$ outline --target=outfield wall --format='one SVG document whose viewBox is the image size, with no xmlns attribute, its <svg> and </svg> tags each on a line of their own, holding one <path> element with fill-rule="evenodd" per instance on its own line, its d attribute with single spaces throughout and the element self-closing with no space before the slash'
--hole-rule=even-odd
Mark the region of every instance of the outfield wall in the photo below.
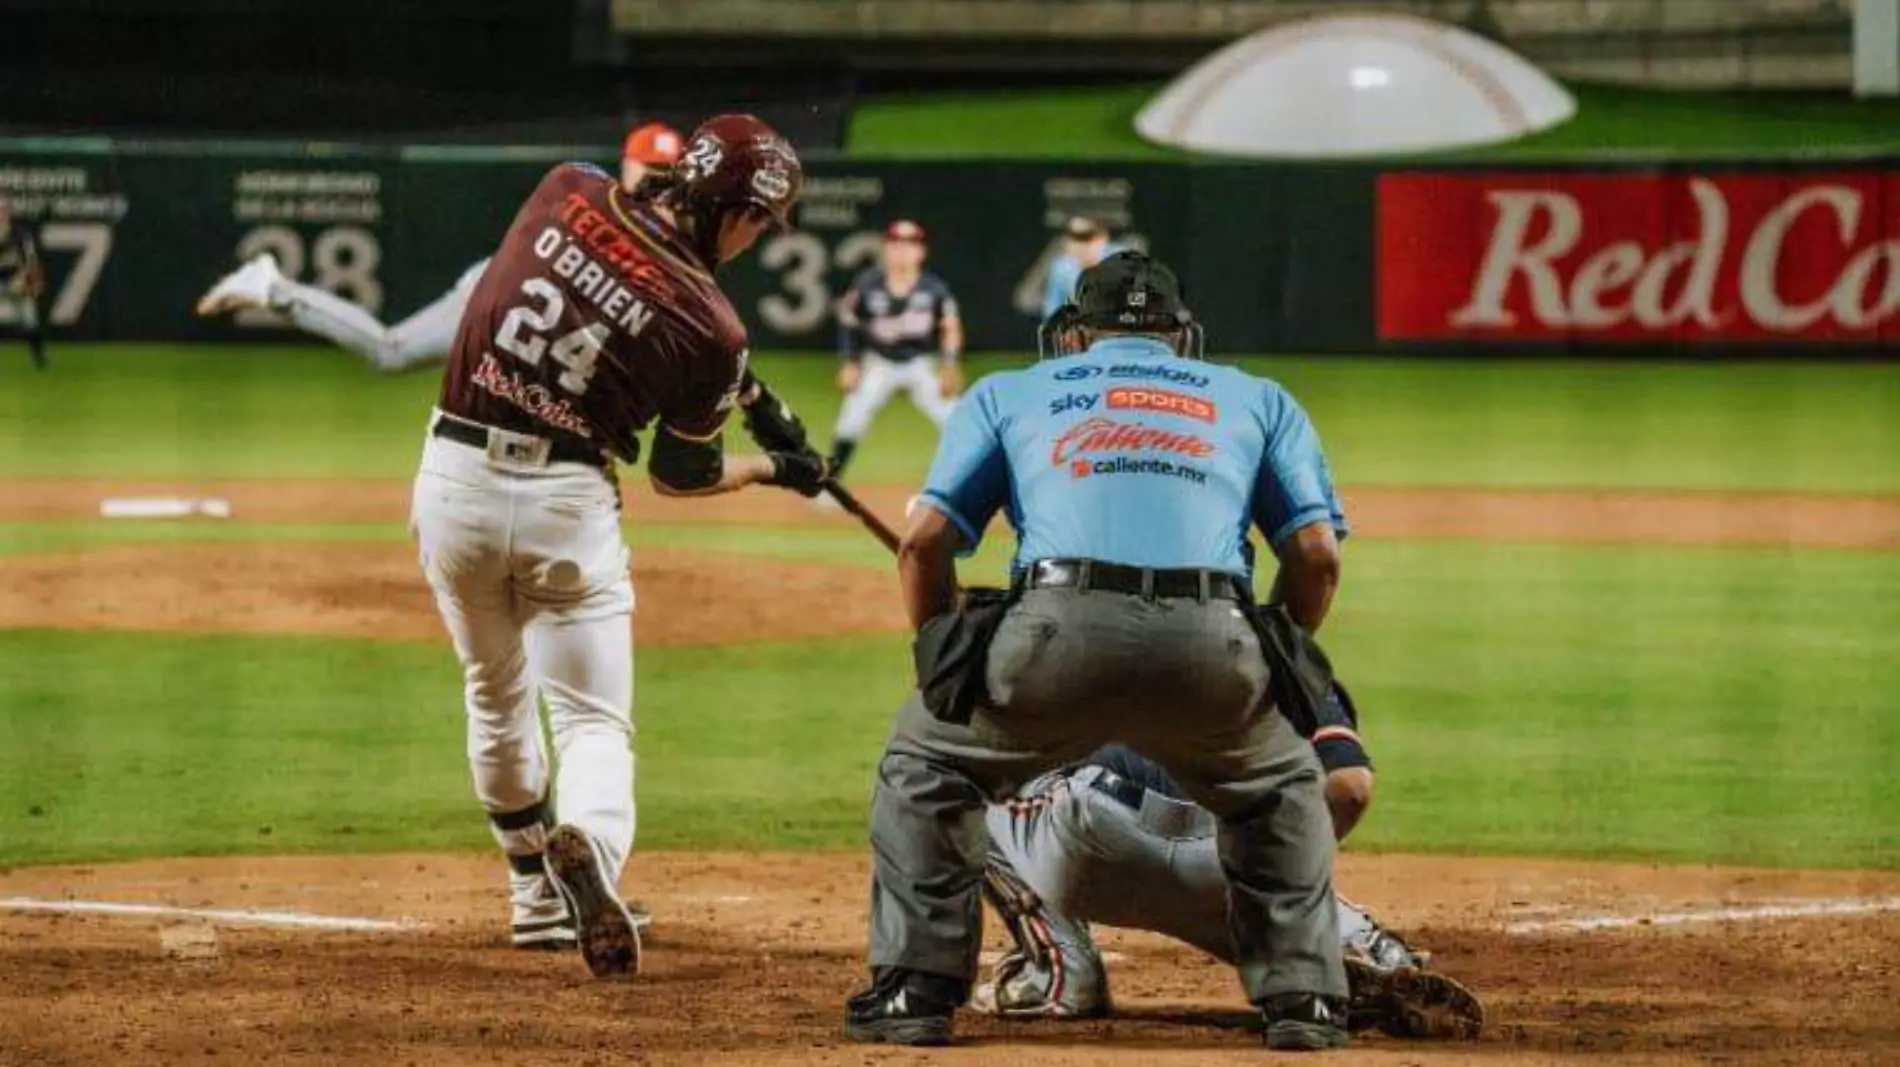
<svg viewBox="0 0 1900 1067">
<path fill-rule="evenodd" d="M 831 296 L 876 255 L 881 228 L 894 217 L 914 217 L 931 229 L 933 263 L 960 296 L 974 349 L 1032 348 L 1043 271 L 1059 249 L 1058 227 L 1071 213 L 1098 216 L 1177 266 L 1218 351 L 1741 355 L 1795 351 L 1882 358 L 1900 349 L 1900 157 L 1839 163 L 1737 162 L 1545 167 L 1201 164 L 1093 164 L 813 161 L 798 232 L 775 236 L 729 272 L 728 282 L 760 348 L 824 349 L 832 346 Z M 238 260 L 268 249 L 290 273 L 397 318 L 437 296 L 495 243 L 518 203 L 562 150 L 438 149 L 0 141 L 0 188 L 37 227 L 50 258 L 50 318 L 68 336 L 107 340 L 201 341 L 283 335 L 268 315 L 208 323 L 189 314 L 202 289 Z"/>
</svg>

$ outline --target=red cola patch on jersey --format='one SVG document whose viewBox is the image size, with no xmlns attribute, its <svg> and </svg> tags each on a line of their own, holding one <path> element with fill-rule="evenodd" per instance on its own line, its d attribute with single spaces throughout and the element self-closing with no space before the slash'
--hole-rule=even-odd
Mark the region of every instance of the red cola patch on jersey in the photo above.
<svg viewBox="0 0 1900 1067">
<path fill-rule="evenodd" d="M 511 404 L 544 423 L 583 437 L 592 437 L 592 432 L 586 421 L 575 411 L 567 398 L 558 398 L 543 385 L 527 381 L 515 373 L 504 370 L 492 353 L 485 353 L 472 378 L 473 384 L 488 393 Z"/>
<path fill-rule="evenodd" d="M 1106 394 L 1108 408 L 1115 410 L 1144 411 L 1183 416 L 1211 424 L 1218 420 L 1218 408 L 1213 402 L 1185 393 L 1136 387 L 1111 388 Z"/>
</svg>

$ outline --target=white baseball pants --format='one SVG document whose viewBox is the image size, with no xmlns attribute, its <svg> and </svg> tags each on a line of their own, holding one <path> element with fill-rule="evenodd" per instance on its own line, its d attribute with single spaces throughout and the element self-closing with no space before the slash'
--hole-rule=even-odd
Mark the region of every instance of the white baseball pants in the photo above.
<svg viewBox="0 0 1900 1067">
<path fill-rule="evenodd" d="M 395 326 L 386 326 L 368 310 L 320 288 L 281 278 L 271 284 L 270 304 L 288 315 L 299 328 L 327 339 L 366 358 L 382 371 L 399 371 L 424 362 L 446 358 L 451 350 L 464 310 L 489 261 L 485 259 L 467 269 L 453 288 Z"/>
<path fill-rule="evenodd" d="M 600 469 L 573 463 L 522 464 L 491 456 L 488 451 L 430 436 L 414 488 L 412 520 L 424 571 L 464 669 L 468 756 L 476 795 L 491 816 L 524 811 L 547 794 L 549 771 L 539 707 L 544 700 L 553 741 L 555 818 L 592 834 L 617 877 L 631 851 L 635 831 L 632 701 L 632 587 L 615 486 Z M 496 830 L 504 850 L 520 854 L 529 838 L 515 840 Z"/>
<path fill-rule="evenodd" d="M 954 400 L 943 395 L 938 377 L 938 360 L 934 357 L 917 357 L 905 362 L 894 362 L 868 352 L 862 360 L 862 375 L 858 388 L 846 397 L 834 430 L 834 438 L 856 442 L 868 431 L 876 414 L 899 392 L 907 392 L 915 406 L 938 426 L 942 426 L 956 405 Z"/>
</svg>

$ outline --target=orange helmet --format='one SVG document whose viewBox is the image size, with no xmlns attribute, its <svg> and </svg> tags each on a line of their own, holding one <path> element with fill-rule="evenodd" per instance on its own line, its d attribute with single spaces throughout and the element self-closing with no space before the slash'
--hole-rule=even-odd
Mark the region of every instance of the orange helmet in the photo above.
<svg viewBox="0 0 1900 1067">
<path fill-rule="evenodd" d="M 672 166 L 678 162 L 683 152 L 684 139 L 678 131 L 663 123 L 654 122 L 641 126 L 631 131 L 626 137 L 623 148 L 623 158 L 649 166 Z"/>
</svg>

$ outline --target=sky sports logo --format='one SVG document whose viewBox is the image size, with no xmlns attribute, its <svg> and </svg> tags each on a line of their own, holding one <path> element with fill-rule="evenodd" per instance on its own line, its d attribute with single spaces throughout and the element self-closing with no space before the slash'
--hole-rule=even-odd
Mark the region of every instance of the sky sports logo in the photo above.
<svg viewBox="0 0 1900 1067">
<path fill-rule="evenodd" d="M 1141 474 L 1174 477 L 1195 485 L 1206 485 L 1208 473 L 1200 469 L 1159 459 L 1140 459 L 1128 457 L 1116 457 L 1111 459 L 1099 460 L 1077 459 L 1070 462 L 1071 476 L 1077 479 L 1096 476 Z"/>
</svg>

